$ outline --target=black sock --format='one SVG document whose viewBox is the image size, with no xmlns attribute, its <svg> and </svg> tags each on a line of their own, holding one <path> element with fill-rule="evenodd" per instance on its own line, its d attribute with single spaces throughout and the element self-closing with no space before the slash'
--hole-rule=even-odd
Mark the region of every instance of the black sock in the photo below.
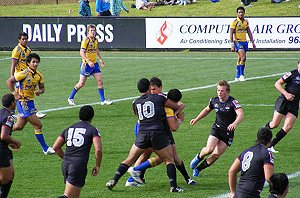
<svg viewBox="0 0 300 198">
<path fill-rule="evenodd" d="M 1 184 L 1 198 L 7 198 L 12 184 L 14 182 L 12 181 L 8 182 L 10 183 L 5 184 Z"/>
<path fill-rule="evenodd" d="M 167 170 L 167 174 L 169 178 L 171 188 L 172 187 L 177 188 L 176 173 L 176 169 L 174 164 L 171 163 L 166 165 Z"/>
<path fill-rule="evenodd" d="M 57 197 L 59 198 L 69 198 L 67 196 L 63 195 L 61 196 Z"/>
<path fill-rule="evenodd" d="M 187 172 L 183 161 L 181 161 L 181 165 L 176 165 L 176 167 L 180 172 L 184 178 L 187 183 L 189 178 L 190 178 Z"/>
<path fill-rule="evenodd" d="M 196 169 L 200 171 L 201 171 L 206 168 L 210 166 L 207 162 L 206 158 Z"/>
<path fill-rule="evenodd" d="M 271 129 L 270 124 L 269 126 L 270 122 L 270 121 L 264 126 L 266 127 L 270 129 Z"/>
<path fill-rule="evenodd" d="M 129 167 L 128 165 L 121 163 L 117 170 L 113 179 L 117 182 L 118 182 L 118 181 L 127 171 Z"/>
<path fill-rule="evenodd" d="M 271 146 L 275 146 L 279 141 L 285 137 L 287 133 L 282 129 L 276 134 L 276 136 L 272 141 Z"/>
</svg>

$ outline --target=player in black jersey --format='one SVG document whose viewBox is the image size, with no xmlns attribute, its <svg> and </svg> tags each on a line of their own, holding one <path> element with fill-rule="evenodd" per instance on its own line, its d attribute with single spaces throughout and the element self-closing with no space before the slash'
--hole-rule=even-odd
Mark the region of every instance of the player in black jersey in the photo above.
<svg viewBox="0 0 300 198">
<path fill-rule="evenodd" d="M 270 187 L 269 191 L 271 194 L 267 197 L 270 198 L 285 198 L 287 195 L 289 188 L 289 180 L 286 174 L 284 173 L 274 173 L 270 178 L 269 187 Z"/>
<path fill-rule="evenodd" d="M 2 104 L 3 108 L 0 111 L 0 197 L 3 198 L 7 197 L 11 187 L 14 177 L 14 173 L 13 158 L 12 151 L 8 148 L 10 147 L 13 149 L 19 149 L 21 145 L 19 141 L 11 137 L 12 129 L 14 122 L 14 120 L 12 116 L 16 106 L 16 102 L 13 94 L 5 94 L 2 98 Z"/>
<path fill-rule="evenodd" d="M 257 144 L 243 151 L 238 158 L 237 157 L 229 170 L 228 175 L 228 179 L 230 190 L 230 198 L 259 198 L 265 182 L 265 180 L 269 182 L 270 177 L 274 174 L 274 160 L 271 152 L 269 152 L 267 148 L 271 145 L 272 133 L 270 129 L 266 127 L 263 127 L 258 130 L 256 142 Z M 237 185 L 237 173 L 241 170 L 241 174 L 239 183 Z"/>
<path fill-rule="evenodd" d="M 169 108 L 165 107 L 166 117 L 165 121 L 165 125 L 169 139 L 173 152 L 174 160 L 176 167 L 180 172 L 188 185 L 195 185 L 198 183 L 192 179 L 188 174 L 185 167 L 183 160 L 180 159 L 177 153 L 177 151 L 174 138 L 172 133 L 176 131 L 180 126 L 181 123 L 184 119 L 184 113 L 180 114 L 180 116 L 175 116 L 173 110 Z M 140 178 L 144 180 L 144 174 L 146 169 L 155 167 L 164 161 L 158 156 L 149 158 L 154 149 L 150 148 L 150 150 L 143 153 L 138 159 L 132 171 L 138 171 L 140 174 Z M 150 84 L 151 94 L 166 95 L 162 91 L 163 87 L 162 82 L 158 77 L 152 77 L 150 80 Z M 167 95 L 167 98 L 175 102 L 179 102 L 181 100 L 182 96 L 181 92 L 177 89 L 170 89 Z M 125 186 L 137 186 L 137 184 L 131 176 L 126 182 Z"/>
<path fill-rule="evenodd" d="M 214 109 L 216 113 L 216 118 L 214 124 L 212 125 L 211 132 L 208 138 L 206 147 L 202 148 L 201 152 L 196 155 L 190 164 L 190 168 L 194 169 L 193 172 L 193 176 L 198 177 L 199 173 L 204 169 L 212 165 L 226 150 L 232 143 L 234 135 L 234 132 L 238 124 L 243 120 L 244 116 L 243 110 L 240 105 L 238 101 L 234 98 L 228 95 L 230 91 L 230 86 L 226 80 L 220 80 L 217 85 L 217 97 L 211 98 L 209 104 L 200 112 L 198 116 L 190 121 L 190 125 L 192 126 L 205 117 Z M 206 159 L 197 167 L 197 166 L 207 155 L 211 155 Z"/>
<path fill-rule="evenodd" d="M 279 125 L 284 118 L 284 123 L 282 127 L 276 135 L 272 142 L 270 150 L 273 152 L 277 152 L 273 147 L 282 139 L 284 138 L 287 133 L 291 130 L 297 118 L 298 114 L 299 107 L 300 91 L 300 58 L 297 63 L 298 64 L 298 68 L 289 72 L 285 73 L 282 77 L 275 82 L 275 87 L 281 94 L 277 99 L 275 104 L 273 117 L 271 121 L 266 124 L 266 127 L 273 129 L 279 126 Z M 283 84 L 285 84 L 285 88 L 283 88 Z"/>
<path fill-rule="evenodd" d="M 64 195 L 60 197 L 69 197 L 76 198 L 80 196 L 80 192 L 85 183 L 85 179 L 87 174 L 87 167 L 91 146 L 94 145 L 95 151 L 96 164 L 92 170 L 92 176 L 97 176 L 98 175 L 102 159 L 102 148 L 100 132 L 98 129 L 91 125 L 91 122 L 94 116 L 94 109 L 90 105 L 82 106 L 79 112 L 79 117 L 80 121 L 72 125 L 64 130 L 59 136 L 53 146 L 54 149 L 59 157 L 63 159 L 62 166 L 62 170 L 64 178 L 66 184 L 64 194 Z M 62 146 L 66 143 L 66 148 L 65 153 L 62 149 Z"/>
<path fill-rule="evenodd" d="M 171 192 L 179 192 L 183 190 L 177 188 L 176 174 L 176 170 L 172 153 L 172 147 L 171 147 L 163 121 L 164 118 L 166 118 L 164 108 L 165 106 L 176 110 L 175 115 L 177 115 L 186 107 L 182 104 L 179 105 L 169 100 L 163 96 L 152 94 L 150 94 L 150 83 L 148 79 L 143 78 L 139 81 L 137 86 L 141 96 L 133 102 L 133 110 L 135 114 L 138 118 L 140 123 L 138 136 L 135 143 L 132 146 L 128 156 L 119 166 L 116 172 L 114 177 L 106 183 L 106 185 L 110 191 L 116 185 L 118 181 L 126 172 L 129 168 L 146 149 L 152 147 L 155 153 L 161 157 L 166 164 L 167 172 L 170 182 L 171 188 Z M 136 182 L 142 183 L 144 182 L 140 179 Z"/>
</svg>

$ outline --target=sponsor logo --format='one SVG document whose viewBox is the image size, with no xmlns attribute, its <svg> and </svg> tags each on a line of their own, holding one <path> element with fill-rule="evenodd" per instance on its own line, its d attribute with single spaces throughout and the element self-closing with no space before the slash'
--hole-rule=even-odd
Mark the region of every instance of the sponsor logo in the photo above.
<svg viewBox="0 0 300 198">
<path fill-rule="evenodd" d="M 172 33 L 173 32 L 173 28 L 172 24 L 166 21 L 165 21 L 158 32 L 157 31 L 156 37 L 157 41 L 162 45 L 165 43 L 168 38 Z"/>
</svg>

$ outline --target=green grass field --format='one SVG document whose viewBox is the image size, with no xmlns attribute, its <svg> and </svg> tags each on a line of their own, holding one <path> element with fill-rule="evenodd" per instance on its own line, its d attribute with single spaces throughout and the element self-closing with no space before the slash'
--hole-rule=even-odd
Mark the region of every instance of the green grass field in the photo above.
<svg viewBox="0 0 300 198">
<path fill-rule="evenodd" d="M 89 163 L 89 172 L 81 195 L 85 198 L 102 197 L 215 197 L 228 192 L 227 172 L 231 164 L 242 150 L 254 144 L 257 130 L 271 119 L 274 103 L 279 93 L 274 89 L 274 83 L 284 72 L 294 69 L 299 56 L 299 52 L 250 52 L 247 59 L 246 82 L 232 82 L 235 72 L 236 54 L 228 52 L 120 52 L 109 51 L 101 53 L 106 64 L 103 74 L 106 96 L 116 102 L 110 106 L 93 105 L 95 109 L 95 117 L 92 123 L 101 130 L 103 147 L 103 159 L 99 177 L 91 177 L 90 171 L 94 164 L 94 156 L 92 150 Z M 186 119 L 174 135 L 177 145 L 178 153 L 184 161 L 190 174 L 189 163 L 194 156 L 205 144 L 215 117 L 214 112 L 191 128 L 188 121 L 194 117 L 208 104 L 209 98 L 215 96 L 215 85 L 218 80 L 225 79 L 231 82 L 231 95 L 237 98 L 244 108 L 245 119 L 237 128 L 234 143 L 214 165 L 203 171 L 199 178 L 194 179 L 200 184 L 196 186 L 187 186 L 179 173 L 177 175 L 178 183 L 185 191 L 179 195 L 169 194 L 169 184 L 163 164 L 146 172 L 146 183 L 143 187 L 135 188 L 124 187 L 128 175 L 124 176 L 112 192 L 106 189 L 105 184 L 114 174 L 121 160 L 127 157 L 128 151 L 135 139 L 133 133 L 133 127 L 136 120 L 131 110 L 132 97 L 138 96 L 136 82 L 143 77 L 150 78 L 157 75 L 163 80 L 164 90 L 167 91 L 172 88 L 178 88 L 184 92 L 182 101 L 186 104 L 185 115 Z M 40 71 L 45 75 L 45 93 L 35 100 L 38 110 L 47 112 L 47 117 L 42 120 L 45 138 L 49 145 L 53 143 L 62 130 L 78 120 L 77 116 L 79 107 L 68 108 L 67 98 L 79 77 L 79 52 L 56 52 L 38 52 L 41 57 Z M 63 178 L 61 174 L 61 160 L 56 156 L 45 156 L 34 136 L 32 126 L 28 124 L 22 131 L 13 133 L 13 137 L 22 141 L 22 148 L 14 153 L 15 179 L 10 193 L 10 197 L 18 198 L 29 197 L 33 198 L 56 197 L 64 192 Z M 280 153 L 275 155 L 275 171 L 293 174 L 300 170 L 299 147 L 300 129 L 298 120 L 291 133 L 280 142 L 276 148 Z M 89 103 L 98 103 L 99 99 L 94 79 L 89 78 L 85 87 L 77 93 L 75 100 L 78 105 Z M 5 82 L 9 75 L 10 61 L 10 52 L 0 52 L 0 96 L 8 92 Z M 290 192 L 288 197 L 298 197 L 300 190 L 300 178 L 295 176 L 290 182 Z M 266 197 L 268 188 L 262 192 L 262 197 Z"/>
</svg>

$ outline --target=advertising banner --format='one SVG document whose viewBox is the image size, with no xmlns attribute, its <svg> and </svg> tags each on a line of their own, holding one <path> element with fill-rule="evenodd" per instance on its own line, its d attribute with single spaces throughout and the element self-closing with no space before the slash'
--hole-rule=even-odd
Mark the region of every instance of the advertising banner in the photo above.
<svg viewBox="0 0 300 198">
<path fill-rule="evenodd" d="M 88 18 L 78 17 L 63 17 L 59 18 L 53 17 L 44 17 L 40 18 L 28 17 L 23 18 L 9 17 L 0 18 L 1 35 L 0 40 L 0 49 L 11 50 L 17 43 L 17 39 L 19 32 L 23 31 L 29 34 L 29 45 L 32 49 L 47 50 L 79 50 L 80 44 L 82 40 L 86 35 L 86 30 L 87 24 L 95 24 L 100 48 L 113 49 L 131 48 L 135 49 L 136 48 L 141 49 L 145 48 L 145 18 L 129 18 L 99 17 Z"/>
<path fill-rule="evenodd" d="M 146 18 L 146 48 L 202 48 L 206 49 L 213 48 L 230 48 L 230 24 L 236 18 Z M 300 48 L 300 17 L 279 17 L 267 18 L 246 18 L 249 22 L 254 39 L 257 48 L 266 49 L 289 49 L 293 48 L 295 49 Z M 252 46 L 250 43 L 249 45 L 250 49 Z"/>
</svg>

